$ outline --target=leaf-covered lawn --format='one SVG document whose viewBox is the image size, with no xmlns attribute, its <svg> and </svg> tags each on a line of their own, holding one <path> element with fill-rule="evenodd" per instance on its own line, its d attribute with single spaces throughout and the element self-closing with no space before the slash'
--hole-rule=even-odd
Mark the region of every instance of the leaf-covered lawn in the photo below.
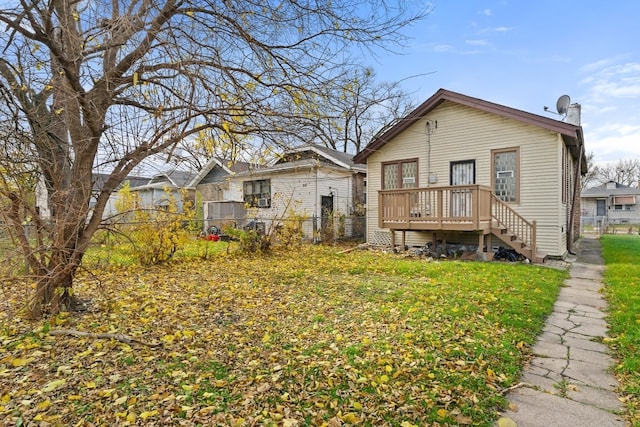
<svg viewBox="0 0 640 427">
<path fill-rule="evenodd" d="M 10 424 L 49 425 L 329 425 L 490 425 L 505 402 L 502 391 L 516 382 L 529 350 L 552 307 L 566 272 L 531 265 L 464 262 L 430 262 L 377 252 L 357 251 L 341 254 L 331 247 L 305 246 L 292 252 L 252 258 L 223 254 L 208 260 L 193 259 L 150 268 L 131 266 L 86 274 L 78 280 L 77 293 L 91 302 L 88 313 L 62 316 L 35 324 L 2 314 L 0 318 L 0 416 Z M 164 344 L 158 348 L 95 338 L 49 335 L 47 331 L 64 328 L 96 333 L 123 333 L 142 341 Z"/>
<path fill-rule="evenodd" d="M 606 235 L 601 238 L 603 249 L 603 254 L 606 263 L 605 282 L 605 293 L 610 304 L 609 321 L 611 338 L 606 341 L 615 353 L 619 363 L 615 368 L 615 372 L 620 382 L 620 390 L 627 408 L 630 424 L 635 426 L 640 425 L 640 237 L 636 235 Z"/>
</svg>

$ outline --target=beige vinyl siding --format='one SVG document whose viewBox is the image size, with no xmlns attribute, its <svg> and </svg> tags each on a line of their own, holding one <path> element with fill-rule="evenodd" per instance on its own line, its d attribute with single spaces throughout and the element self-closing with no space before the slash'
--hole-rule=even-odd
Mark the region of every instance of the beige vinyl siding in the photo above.
<svg viewBox="0 0 640 427">
<path fill-rule="evenodd" d="M 427 186 L 429 172 L 436 174 L 438 182 L 430 186 L 446 186 L 450 184 L 449 170 L 451 161 L 476 160 L 476 184 L 492 186 L 492 162 L 491 149 L 519 148 L 519 170 L 520 201 L 511 205 L 515 210 L 529 220 L 536 220 L 538 227 L 538 250 L 556 256 L 565 255 L 566 241 L 561 230 L 566 233 L 566 207 L 561 206 L 561 139 L 556 133 L 514 120 L 446 101 L 367 159 L 368 196 L 368 236 L 371 242 L 375 232 L 386 231 L 378 229 L 377 193 L 381 185 L 381 162 L 413 158 L 419 158 L 419 187 Z M 431 233 L 407 232 L 407 244 L 412 245 L 422 245 L 431 240 Z M 427 159 L 427 138 L 425 127 L 427 119 L 437 123 L 437 128 L 431 135 L 431 160 Z"/>
</svg>

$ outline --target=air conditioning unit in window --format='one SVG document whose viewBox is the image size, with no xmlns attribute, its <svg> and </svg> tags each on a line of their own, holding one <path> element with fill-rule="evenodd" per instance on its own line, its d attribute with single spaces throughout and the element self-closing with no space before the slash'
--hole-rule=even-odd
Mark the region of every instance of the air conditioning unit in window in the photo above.
<svg viewBox="0 0 640 427">
<path fill-rule="evenodd" d="M 264 208 L 269 207 L 269 199 L 265 198 L 262 198 L 258 199 L 258 207 L 262 207 Z"/>
<path fill-rule="evenodd" d="M 497 178 L 510 178 L 514 176 L 514 171 L 512 170 L 507 170 L 503 171 L 498 171 L 496 175 Z"/>
<path fill-rule="evenodd" d="M 402 179 L 403 183 L 404 184 L 415 184 L 415 177 L 405 177 Z"/>
</svg>

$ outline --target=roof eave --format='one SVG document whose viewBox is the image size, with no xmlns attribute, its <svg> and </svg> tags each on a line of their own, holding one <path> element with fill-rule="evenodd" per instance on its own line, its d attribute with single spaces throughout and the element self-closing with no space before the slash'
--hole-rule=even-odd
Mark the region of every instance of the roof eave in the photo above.
<svg viewBox="0 0 640 427">
<path fill-rule="evenodd" d="M 392 127 L 375 139 L 353 158 L 355 163 L 365 163 L 368 157 L 445 101 L 449 101 L 516 120 L 553 131 L 567 137 L 574 138 L 578 147 L 583 144 L 581 127 L 520 110 L 450 91 L 441 89 Z M 577 153 L 573 155 L 577 157 Z"/>
</svg>

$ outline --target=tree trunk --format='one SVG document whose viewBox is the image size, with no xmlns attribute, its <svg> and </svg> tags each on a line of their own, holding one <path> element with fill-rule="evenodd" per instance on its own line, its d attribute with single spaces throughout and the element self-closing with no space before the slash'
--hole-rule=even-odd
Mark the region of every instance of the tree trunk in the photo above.
<svg viewBox="0 0 640 427">
<path fill-rule="evenodd" d="M 78 301 L 73 292 L 73 278 L 75 274 L 76 268 L 67 268 L 58 274 L 41 277 L 37 283 L 36 290 L 30 302 L 29 309 L 29 317 L 34 320 L 40 318 L 46 314 L 54 315 L 60 312 L 67 311 L 74 311 L 78 309 Z"/>
</svg>

